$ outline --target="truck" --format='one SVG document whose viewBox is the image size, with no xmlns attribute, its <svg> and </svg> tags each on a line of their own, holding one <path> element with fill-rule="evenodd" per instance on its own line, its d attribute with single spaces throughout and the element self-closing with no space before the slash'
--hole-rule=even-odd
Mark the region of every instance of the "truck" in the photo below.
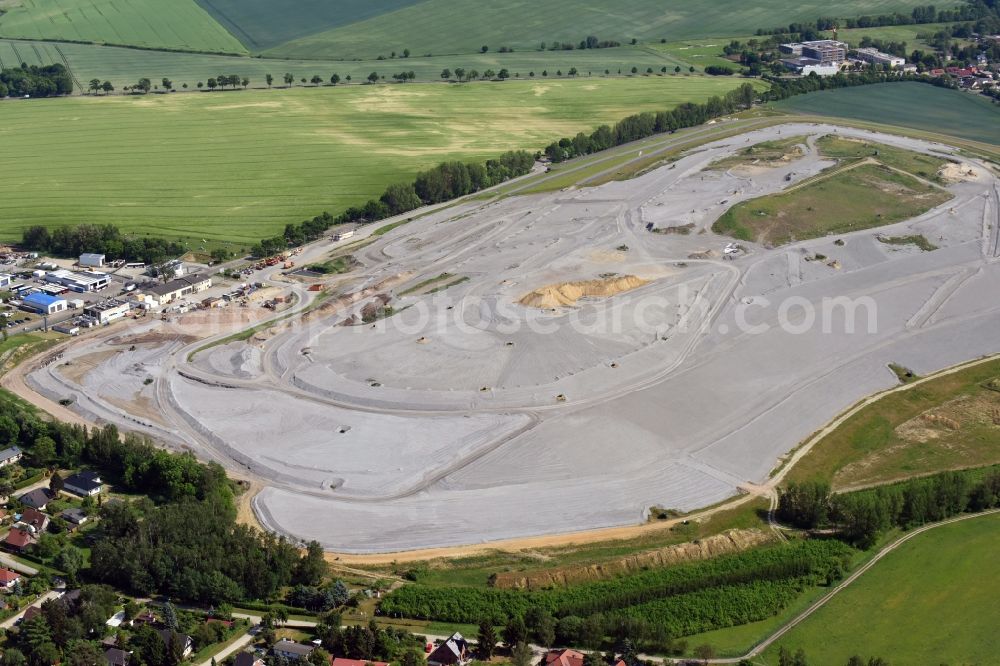
<svg viewBox="0 0 1000 666">
<path fill-rule="evenodd" d="M 339 241 L 347 239 L 351 237 L 355 234 L 355 230 L 348 230 L 337 233 L 333 237 L 333 241 Z"/>
</svg>

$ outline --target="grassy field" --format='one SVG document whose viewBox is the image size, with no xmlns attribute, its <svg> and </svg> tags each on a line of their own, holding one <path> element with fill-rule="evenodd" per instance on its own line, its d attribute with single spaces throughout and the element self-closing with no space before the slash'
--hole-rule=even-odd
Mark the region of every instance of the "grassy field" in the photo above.
<svg viewBox="0 0 1000 666">
<path fill-rule="evenodd" d="M 483 160 L 513 148 L 538 149 L 551 140 L 639 111 L 667 108 L 684 101 L 697 101 L 725 92 L 740 81 L 703 77 L 639 77 L 500 83 L 356 86 L 333 88 L 42 100 L 0 103 L 0 135 L 6 154 L 18 155 L 16 171 L 10 171 L 0 190 L 0 239 L 17 239 L 27 224 L 58 225 L 85 221 L 118 223 L 124 230 L 194 239 L 229 239 L 247 243 L 280 231 L 284 225 L 327 210 L 333 213 L 379 194 L 388 183 L 410 179 L 419 170 L 447 159 Z"/>
<path fill-rule="evenodd" d="M 714 231 L 741 239 L 772 245 L 779 245 L 794 241 L 892 224 L 918 215 L 950 199 L 950 193 L 877 163 L 860 163 L 860 166 L 849 165 L 830 174 L 822 174 L 800 186 L 782 193 L 753 199 L 733 206 L 712 226 Z"/>
<path fill-rule="evenodd" d="M 989 381 L 1000 377 L 1000 360 L 994 360 L 953 373 L 944 375 L 919 384 L 910 389 L 889 394 L 855 414 L 818 443 L 788 472 L 789 481 L 823 480 L 842 487 L 894 480 L 948 469 L 983 466 L 1000 462 L 1000 450 L 997 446 L 1000 427 L 993 423 L 994 411 L 1000 409 L 1000 392 L 984 387 Z"/>
<path fill-rule="evenodd" d="M 979 96 L 934 87 L 919 83 L 889 83 L 876 85 L 825 91 L 790 98 L 774 104 L 777 110 L 889 124 L 952 135 L 976 141 L 1000 145 L 1000 107 Z"/>
<path fill-rule="evenodd" d="M 748 147 L 729 157 L 716 161 L 709 166 L 713 169 L 723 170 L 738 166 L 756 165 L 771 166 L 776 166 L 802 155 L 801 146 L 805 144 L 806 136 L 793 136 L 785 139 L 763 142 Z"/>
<path fill-rule="evenodd" d="M 919 37 L 923 35 L 929 36 L 942 29 L 950 27 L 950 24 L 938 23 L 927 24 L 891 26 L 887 26 L 868 28 L 842 29 L 837 32 L 837 39 L 846 42 L 853 47 L 857 48 L 864 37 L 888 41 L 903 42 L 907 43 L 907 55 L 915 49 L 928 49 L 926 42 Z M 832 30 L 822 34 L 826 38 L 833 38 Z"/>
<path fill-rule="evenodd" d="M 7 11 L 0 16 L 0 36 L 37 40 L 62 40 L 129 45 L 146 47 L 221 52 L 244 53 L 247 49 L 193 0 L 0 0 L 0 8 Z"/>
<path fill-rule="evenodd" d="M 754 663 L 776 665 L 778 647 L 784 646 L 793 652 L 800 647 L 805 650 L 810 663 L 843 664 L 853 655 L 882 656 L 895 666 L 905 666 L 930 663 L 975 664 L 995 663 L 1000 650 L 1000 635 L 995 630 L 1000 614 L 996 599 L 1000 589 L 1000 566 L 996 557 L 1000 542 L 1000 515 L 991 515 L 936 528 L 909 541 L 890 554 L 824 607 L 789 633 Z"/>
<path fill-rule="evenodd" d="M 419 82 L 439 81 L 442 70 L 461 67 L 480 71 L 508 69 L 512 77 L 529 78 L 532 71 L 535 79 L 558 78 L 557 71 L 567 76 L 571 68 L 576 68 L 581 76 L 604 76 L 604 72 L 629 74 L 633 66 L 643 73 L 650 67 L 658 74 L 664 66 L 672 76 L 675 66 L 681 65 L 686 76 L 689 65 L 665 53 L 637 47 L 579 51 L 470 54 L 429 58 L 413 57 L 407 59 L 359 61 L 290 60 L 189 53 L 180 53 L 86 44 L 64 44 L 0 40 L 0 61 L 4 66 L 15 67 L 24 62 L 31 64 L 64 63 L 69 67 L 82 89 L 90 79 L 110 80 L 118 90 L 147 76 L 157 85 L 163 77 L 170 78 L 177 90 L 185 84 L 194 90 L 197 83 L 222 74 L 234 74 L 250 78 L 250 88 L 266 88 L 266 75 L 270 72 L 278 86 L 284 86 L 282 76 L 287 72 L 294 75 L 297 87 L 302 86 L 300 79 L 320 75 L 326 84 L 335 72 L 345 82 L 347 75 L 362 83 L 371 71 L 376 71 L 388 78 L 400 71 L 414 71 Z"/>
<path fill-rule="evenodd" d="M 715 0 L 709 12 L 704 4 L 677 0 L 624 0 L 611 7 L 602 0 L 552 0 L 542 3 L 525 0 L 505 0 L 489 3 L 472 0 L 425 0 L 365 20 L 325 30 L 311 30 L 309 34 L 268 50 L 267 54 L 288 57 L 372 58 L 408 49 L 415 55 L 476 52 L 484 45 L 495 51 L 504 46 L 522 50 L 538 48 L 541 42 L 578 42 L 590 35 L 627 44 L 633 37 L 641 42 L 676 41 L 716 36 L 752 33 L 757 28 L 815 19 L 835 11 L 825 2 L 806 0 L 792 4 L 778 0 L 743 3 L 732 0 Z M 835 7 L 837 16 L 852 16 L 864 13 L 878 14 L 899 10 L 907 11 L 921 2 L 914 0 L 844 0 Z M 282 12 L 286 2 L 271 2 L 271 13 Z"/>
</svg>

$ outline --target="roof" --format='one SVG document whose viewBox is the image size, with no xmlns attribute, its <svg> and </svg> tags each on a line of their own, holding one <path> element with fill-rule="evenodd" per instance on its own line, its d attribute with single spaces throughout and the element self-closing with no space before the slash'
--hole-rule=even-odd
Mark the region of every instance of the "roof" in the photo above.
<svg viewBox="0 0 1000 666">
<path fill-rule="evenodd" d="M 428 656 L 428 661 L 436 661 L 443 662 L 442 657 L 450 657 L 449 661 L 459 661 L 463 659 L 468 648 L 468 643 L 460 633 L 456 632 L 446 641 L 433 650 Z"/>
<path fill-rule="evenodd" d="M 23 452 L 17 446 L 13 446 L 0 451 L 0 462 L 4 462 L 12 459 L 19 456 L 23 455 Z"/>
<path fill-rule="evenodd" d="M 38 488 L 21 495 L 19 498 L 20 501 L 28 506 L 35 508 L 40 508 L 46 505 L 53 498 L 54 494 L 47 488 Z"/>
<path fill-rule="evenodd" d="M 158 296 L 163 296 L 186 288 L 210 280 L 211 276 L 205 273 L 196 273 L 194 274 L 180 277 L 169 281 L 163 284 L 152 285 L 145 288 L 145 290 Z"/>
<path fill-rule="evenodd" d="M 40 530 L 47 522 L 49 518 L 47 515 L 34 508 L 29 507 L 22 510 L 20 520 L 25 524 L 30 525 Z"/>
<path fill-rule="evenodd" d="M 70 487 L 82 490 L 88 493 L 96 489 L 100 489 L 102 485 L 99 474 L 89 471 L 82 471 L 67 477 L 64 481 L 64 487 Z"/>
<path fill-rule="evenodd" d="M 176 633 L 186 647 L 192 640 L 189 636 L 179 632 L 175 632 L 168 628 L 154 630 L 160 635 L 160 636 L 165 645 L 169 645 L 171 634 Z"/>
<path fill-rule="evenodd" d="M 124 651 L 116 647 L 112 647 L 105 651 L 104 655 L 110 666 L 127 666 L 130 659 L 130 653 Z"/>
<path fill-rule="evenodd" d="M 87 518 L 87 514 L 80 508 L 72 507 L 74 508 L 69 508 L 61 512 L 60 516 L 64 519 L 77 524 L 85 522 Z"/>
<path fill-rule="evenodd" d="M 27 304 L 36 305 L 44 307 L 47 307 L 64 300 L 55 296 L 40 292 L 36 292 L 26 297 L 23 301 Z"/>
<path fill-rule="evenodd" d="M 20 574 L 11 570 L 4 568 L 0 568 L 0 583 L 5 585 L 13 582 L 21 578 Z"/>
<path fill-rule="evenodd" d="M 252 654 L 247 652 L 242 652 L 235 656 L 234 666 L 255 666 L 258 664 L 263 664 L 264 662 L 256 657 Z"/>
<path fill-rule="evenodd" d="M 18 548 L 22 548 L 35 542 L 34 538 L 28 531 L 20 529 L 11 529 L 5 539 L 5 543 Z"/>
<path fill-rule="evenodd" d="M 104 259 L 106 255 L 99 253 L 83 253 L 80 255 L 80 259 Z"/>
<path fill-rule="evenodd" d="M 315 646 L 303 644 L 283 639 L 274 644 L 273 650 L 291 654 L 306 656 L 310 654 L 315 650 Z"/>
<path fill-rule="evenodd" d="M 584 662 L 585 656 L 583 653 L 570 649 L 565 649 L 561 650 L 552 650 L 545 654 L 545 665 L 564 666 L 582 666 Z"/>
</svg>

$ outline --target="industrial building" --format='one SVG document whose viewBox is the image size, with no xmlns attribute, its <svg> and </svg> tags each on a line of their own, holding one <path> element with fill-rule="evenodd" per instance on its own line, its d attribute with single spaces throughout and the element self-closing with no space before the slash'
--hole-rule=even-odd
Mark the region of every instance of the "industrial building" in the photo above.
<svg viewBox="0 0 1000 666">
<path fill-rule="evenodd" d="M 873 48 L 857 48 L 856 55 L 858 59 L 872 64 L 881 65 L 887 68 L 892 69 L 901 68 L 906 62 L 905 58 L 900 57 L 885 53 Z"/>
<path fill-rule="evenodd" d="M 126 316 L 130 309 L 129 303 L 113 299 L 89 305 L 84 308 L 84 314 L 95 319 L 100 324 L 106 324 Z"/>
<path fill-rule="evenodd" d="M 103 267 L 105 263 L 105 254 L 89 253 L 84 253 L 79 256 L 78 265 L 85 267 L 91 267 L 96 268 Z"/>
<path fill-rule="evenodd" d="M 811 41 L 781 44 L 779 48 L 781 53 L 789 57 L 784 58 L 780 61 L 787 68 L 804 75 L 812 73 L 822 76 L 835 74 L 847 58 L 848 47 L 846 43 L 835 40 L 819 40 Z"/>
<path fill-rule="evenodd" d="M 39 314 L 50 315 L 67 310 L 67 301 L 58 297 L 39 292 L 36 292 L 26 297 L 23 301 L 24 307 L 33 311 Z"/>
<path fill-rule="evenodd" d="M 81 293 L 98 291 L 107 287 L 110 282 L 110 277 L 105 274 L 91 271 L 77 272 L 61 269 L 46 274 L 44 278 L 48 283 L 60 284 L 75 292 Z"/>
<path fill-rule="evenodd" d="M 152 298 L 158 306 L 162 307 L 180 298 L 205 291 L 210 288 L 212 284 L 210 276 L 204 273 L 196 273 L 191 275 L 178 278 L 165 283 L 152 286 L 145 288 L 148 297 Z"/>
<path fill-rule="evenodd" d="M 0 273 L 0 289 L 5 289 L 9 287 L 12 283 L 14 279 L 12 275 L 4 273 Z"/>
</svg>

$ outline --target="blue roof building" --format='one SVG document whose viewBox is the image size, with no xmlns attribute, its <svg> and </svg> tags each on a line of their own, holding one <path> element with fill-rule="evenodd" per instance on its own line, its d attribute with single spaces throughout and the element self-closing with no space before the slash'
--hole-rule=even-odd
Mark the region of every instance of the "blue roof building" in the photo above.
<svg viewBox="0 0 1000 666">
<path fill-rule="evenodd" d="M 39 292 L 36 292 L 26 297 L 23 302 L 26 307 L 31 309 L 40 314 L 53 314 L 67 309 L 67 301 L 59 297 Z"/>
</svg>

